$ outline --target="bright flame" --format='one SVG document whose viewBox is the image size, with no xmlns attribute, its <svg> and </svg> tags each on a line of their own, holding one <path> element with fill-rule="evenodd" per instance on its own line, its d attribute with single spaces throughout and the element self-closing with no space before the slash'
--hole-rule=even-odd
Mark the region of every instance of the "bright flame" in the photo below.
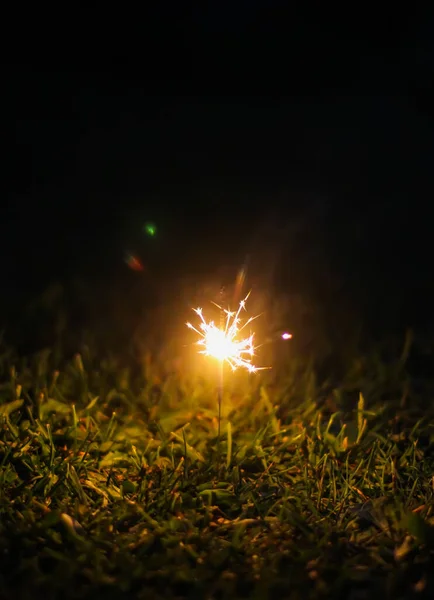
<svg viewBox="0 0 434 600">
<path fill-rule="evenodd" d="M 292 339 L 292 334 L 291 334 L 287 332 L 283 333 L 281 337 L 282 337 L 283 340 L 287 340 Z"/>
<path fill-rule="evenodd" d="M 238 311 L 223 310 L 220 306 L 216 305 L 226 315 L 224 327 L 218 328 L 213 321 L 206 321 L 201 308 L 194 309 L 195 313 L 200 317 L 199 330 L 190 323 L 185 324 L 201 336 L 197 343 L 204 348 L 198 352 L 205 355 L 213 357 L 222 362 L 227 362 L 234 371 L 241 366 L 252 373 L 262 369 L 252 364 L 252 360 L 255 353 L 255 347 L 253 342 L 254 336 L 253 332 L 249 337 L 239 339 L 239 336 L 245 327 L 258 317 L 257 316 L 248 318 L 243 324 L 239 314 L 245 309 L 245 305 L 250 293 L 239 303 Z"/>
</svg>

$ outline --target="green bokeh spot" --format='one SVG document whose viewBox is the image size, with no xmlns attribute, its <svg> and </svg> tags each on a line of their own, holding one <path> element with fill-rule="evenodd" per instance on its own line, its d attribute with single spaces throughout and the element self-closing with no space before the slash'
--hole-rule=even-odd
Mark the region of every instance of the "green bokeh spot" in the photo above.
<svg viewBox="0 0 434 600">
<path fill-rule="evenodd" d="M 154 223 L 146 223 L 144 226 L 144 231 L 147 235 L 151 237 L 155 237 L 156 233 L 157 233 L 157 229 Z"/>
</svg>

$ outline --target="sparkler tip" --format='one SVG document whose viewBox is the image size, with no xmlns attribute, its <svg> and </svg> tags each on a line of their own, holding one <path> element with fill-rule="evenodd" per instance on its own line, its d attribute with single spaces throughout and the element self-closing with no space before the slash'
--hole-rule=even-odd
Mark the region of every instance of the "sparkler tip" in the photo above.
<svg viewBox="0 0 434 600">
<path fill-rule="evenodd" d="M 224 310 L 226 317 L 225 326 L 221 328 L 217 327 L 213 321 L 208 321 L 204 318 L 201 308 L 193 309 L 200 319 L 200 331 L 190 323 L 187 323 L 187 327 L 199 334 L 198 344 L 204 348 L 198 352 L 205 355 L 211 356 L 217 359 L 221 362 L 227 362 L 234 371 L 240 367 L 245 368 L 248 372 L 253 373 L 259 369 L 251 363 L 255 353 L 253 341 L 254 333 L 245 338 L 240 338 L 240 333 L 255 317 L 250 317 L 241 325 L 240 313 L 245 307 L 246 302 L 251 292 L 239 303 L 239 307 L 236 311 Z"/>
</svg>

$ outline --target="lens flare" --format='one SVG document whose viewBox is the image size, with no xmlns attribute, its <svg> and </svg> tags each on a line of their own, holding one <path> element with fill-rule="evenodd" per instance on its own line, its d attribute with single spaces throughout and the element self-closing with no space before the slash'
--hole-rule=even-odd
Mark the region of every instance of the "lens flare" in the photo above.
<svg viewBox="0 0 434 600">
<path fill-rule="evenodd" d="M 194 309 L 200 320 L 198 328 L 189 323 L 186 324 L 188 328 L 196 332 L 200 337 L 197 344 L 203 348 L 198 353 L 213 357 L 222 363 L 227 362 L 233 370 L 240 368 L 244 368 L 251 373 L 267 368 L 255 366 L 252 361 L 255 354 L 254 333 L 252 333 L 247 337 L 242 337 L 243 330 L 254 320 L 260 315 L 250 317 L 244 322 L 240 315 L 246 310 L 245 306 L 250 293 L 240 302 L 237 311 L 226 310 L 215 304 L 225 316 L 224 323 L 220 328 L 215 325 L 214 321 L 207 321 L 201 308 Z"/>
<path fill-rule="evenodd" d="M 136 256 L 131 254 L 127 254 L 125 257 L 125 261 L 127 265 L 131 270 L 141 272 L 139 271 L 144 271 L 144 266 L 140 259 Z"/>
<path fill-rule="evenodd" d="M 151 222 L 147 222 L 149 223 L 145 223 L 143 227 L 143 230 L 147 236 L 151 237 L 155 237 L 157 233 L 157 228 L 155 224 Z"/>
</svg>

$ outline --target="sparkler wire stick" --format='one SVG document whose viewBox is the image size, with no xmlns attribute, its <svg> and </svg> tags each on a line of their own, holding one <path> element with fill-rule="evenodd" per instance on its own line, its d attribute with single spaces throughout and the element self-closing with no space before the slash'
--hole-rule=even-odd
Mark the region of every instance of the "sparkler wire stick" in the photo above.
<svg viewBox="0 0 434 600">
<path fill-rule="evenodd" d="M 218 454 L 220 460 L 221 442 L 221 412 L 223 397 L 223 377 L 224 361 L 221 360 L 219 366 L 219 372 L 218 395 L 218 438 L 217 442 L 218 446 Z M 225 289 L 222 285 L 220 292 L 220 329 L 224 331 L 225 314 L 223 308 L 222 309 L 225 293 Z"/>
<path fill-rule="evenodd" d="M 223 396 L 224 372 L 224 362 L 228 363 L 233 370 L 242 367 L 252 373 L 264 368 L 257 368 L 252 362 L 255 351 L 253 340 L 255 334 L 251 333 L 248 337 L 242 337 L 242 332 L 257 316 L 249 318 L 243 323 L 241 314 L 245 309 L 249 293 L 239 304 L 238 309 L 234 311 L 222 308 L 222 304 L 216 305 L 220 312 L 220 327 L 217 327 L 213 321 L 207 321 L 203 315 L 201 308 L 194 309 L 200 320 L 199 326 L 195 327 L 190 322 L 186 325 L 199 335 L 198 345 L 204 348 L 198 353 L 216 358 L 219 362 L 218 401 L 218 451 L 220 455 L 221 427 L 221 412 Z M 223 301 L 224 290 L 222 287 L 220 295 Z"/>
<path fill-rule="evenodd" d="M 220 457 L 221 441 L 221 411 L 223 398 L 223 394 L 224 376 L 223 374 L 224 364 L 222 360 L 219 365 L 219 372 L 218 395 L 218 453 Z"/>
</svg>

